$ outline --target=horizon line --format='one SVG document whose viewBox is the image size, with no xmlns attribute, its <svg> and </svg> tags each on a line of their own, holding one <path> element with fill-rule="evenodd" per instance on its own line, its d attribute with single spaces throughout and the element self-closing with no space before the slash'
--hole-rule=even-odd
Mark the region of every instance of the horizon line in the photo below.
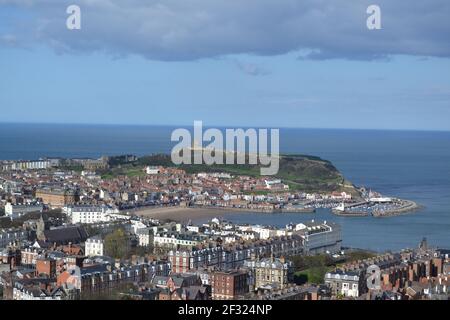
<svg viewBox="0 0 450 320">
<path fill-rule="evenodd" d="M 320 130 L 346 130 L 369 131 L 387 131 L 410 132 L 450 132 L 450 129 L 407 129 L 385 128 L 355 128 L 323 127 L 304 127 L 282 126 L 262 126 L 260 125 L 256 126 L 244 125 L 246 126 L 238 125 L 224 125 L 211 124 L 202 127 L 207 128 L 215 127 L 218 128 L 256 128 L 281 129 Z M 0 124 L 21 125 L 59 125 L 82 126 L 113 126 L 146 127 L 174 127 L 185 128 L 190 125 L 174 124 L 143 124 L 121 123 L 96 123 L 60 122 L 29 122 L 7 121 L 0 121 Z"/>
</svg>

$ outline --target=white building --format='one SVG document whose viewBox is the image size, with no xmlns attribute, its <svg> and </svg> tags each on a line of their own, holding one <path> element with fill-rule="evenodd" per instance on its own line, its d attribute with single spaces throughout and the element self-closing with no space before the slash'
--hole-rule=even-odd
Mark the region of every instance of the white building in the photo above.
<svg viewBox="0 0 450 320">
<path fill-rule="evenodd" d="M 198 236 L 188 235 L 190 234 L 168 233 L 160 233 L 154 235 L 153 239 L 153 243 L 156 248 L 157 246 L 164 247 L 171 247 L 173 248 L 179 246 L 195 246 L 202 243 L 202 239 Z"/>
<path fill-rule="evenodd" d="M 389 197 L 372 197 L 368 200 L 371 202 L 376 203 L 389 203 L 393 202 L 393 199 Z"/>
<path fill-rule="evenodd" d="M 258 226 L 251 226 L 251 231 L 252 231 L 259 234 L 259 238 L 262 239 L 268 239 L 275 235 L 274 234 L 274 232 L 276 232 L 276 230 L 270 228 Z"/>
<path fill-rule="evenodd" d="M 92 237 L 87 239 L 85 242 L 85 254 L 88 256 L 103 256 L 104 254 L 104 240 L 97 236 L 96 237 Z"/>
<path fill-rule="evenodd" d="M 333 295 L 342 295 L 346 297 L 351 297 L 355 298 L 359 297 L 360 293 L 361 282 L 363 279 L 358 272 L 344 272 L 338 269 L 337 271 L 326 273 L 325 278 L 325 284 L 330 287 Z"/>
<path fill-rule="evenodd" d="M 197 176 L 199 178 L 215 178 L 228 179 L 232 178 L 232 175 L 228 173 L 218 172 L 211 173 L 201 172 L 202 173 L 198 173 Z"/>
<path fill-rule="evenodd" d="M 4 171 L 15 170 L 30 170 L 47 169 L 51 167 L 52 167 L 53 163 L 49 160 L 32 160 L 30 161 L 16 161 L 8 163 L 3 165 L 2 168 Z"/>
<path fill-rule="evenodd" d="M 352 199 L 352 195 L 345 192 L 333 192 L 331 195 L 331 199 L 336 200 L 350 200 Z"/>
<path fill-rule="evenodd" d="M 280 184 L 283 182 L 279 179 L 275 179 L 273 180 L 264 180 L 266 187 L 270 189 L 270 187 L 273 185 Z"/>
<path fill-rule="evenodd" d="M 146 172 L 148 175 L 152 175 L 159 174 L 160 172 L 160 167 L 156 166 L 147 166 L 146 168 Z"/>
<path fill-rule="evenodd" d="M 134 234 L 137 234 L 138 230 L 147 228 L 147 225 L 140 221 L 135 220 L 131 220 L 131 229 Z"/>
<path fill-rule="evenodd" d="M 66 296 L 65 292 L 60 288 L 55 289 L 53 292 L 48 292 L 43 290 L 36 286 L 31 288 L 27 288 L 20 284 L 17 284 L 13 289 L 13 300 L 63 300 Z"/>
<path fill-rule="evenodd" d="M 303 224 L 297 224 L 295 227 L 296 233 L 300 234 L 301 237 L 304 238 L 304 252 L 307 254 L 332 253 L 341 252 L 342 237 L 340 225 L 333 223 L 328 223 L 325 221 L 322 223 L 317 223 L 313 220 L 312 222 Z"/>
<path fill-rule="evenodd" d="M 43 210 L 43 205 L 41 204 L 33 204 L 27 205 L 29 204 L 21 205 L 14 205 L 8 202 L 5 206 L 5 215 L 10 217 L 13 219 L 20 217 L 28 213 L 35 212 L 42 212 Z"/>
<path fill-rule="evenodd" d="M 80 223 L 84 224 L 88 224 L 104 222 L 108 222 L 113 220 L 111 216 L 118 213 L 120 211 L 117 209 L 110 208 L 106 206 L 67 206 L 63 208 L 63 212 L 66 213 L 70 220 L 74 224 Z"/>
<path fill-rule="evenodd" d="M 198 233 L 200 232 L 200 227 L 195 225 L 190 225 L 186 226 L 186 229 L 191 232 Z"/>
<path fill-rule="evenodd" d="M 109 200 L 111 198 L 109 192 L 105 190 L 101 189 L 103 190 L 100 190 L 100 194 L 99 195 L 100 199 Z"/>
<path fill-rule="evenodd" d="M 136 231 L 136 234 L 138 238 L 138 245 L 142 247 L 147 247 L 153 244 L 153 229 L 149 228 L 141 228 Z"/>
</svg>

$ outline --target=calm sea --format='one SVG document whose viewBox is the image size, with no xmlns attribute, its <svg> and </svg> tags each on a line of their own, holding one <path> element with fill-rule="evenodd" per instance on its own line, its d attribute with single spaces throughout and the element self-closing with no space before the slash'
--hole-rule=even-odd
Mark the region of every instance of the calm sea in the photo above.
<svg viewBox="0 0 450 320">
<path fill-rule="evenodd" d="M 259 214 L 238 214 L 226 215 L 231 221 L 267 224 L 281 226 L 291 222 L 300 222 L 312 219 L 334 221 L 340 223 L 343 229 L 344 245 L 377 250 L 396 250 L 406 247 L 416 246 L 423 237 L 427 237 L 431 245 L 450 248 L 450 132 L 379 131 L 373 130 L 289 129 L 282 129 L 280 133 L 281 151 L 285 153 L 298 153 L 316 155 L 329 160 L 353 183 L 366 186 L 387 195 L 411 199 L 425 206 L 423 210 L 407 215 L 385 218 L 360 217 L 350 218 L 337 217 L 325 210 L 312 214 L 285 214 L 281 215 Z M 173 145 L 170 141 L 171 127 L 145 126 L 71 125 L 0 124 L 0 159 L 35 159 L 41 157 L 98 157 L 102 155 L 115 155 L 128 153 L 139 155 L 160 152 L 169 152 Z"/>
</svg>

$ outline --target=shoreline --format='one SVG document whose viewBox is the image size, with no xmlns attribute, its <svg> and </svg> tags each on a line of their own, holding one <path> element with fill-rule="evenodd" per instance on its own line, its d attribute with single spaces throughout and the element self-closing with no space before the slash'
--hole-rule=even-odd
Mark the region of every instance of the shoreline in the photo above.
<svg viewBox="0 0 450 320">
<path fill-rule="evenodd" d="M 210 219 L 215 218 L 221 218 L 225 216 L 239 213 L 250 214 L 255 213 L 254 211 L 226 210 L 219 208 L 201 208 L 185 207 L 173 206 L 171 207 L 157 207 L 143 208 L 131 211 L 124 210 L 123 212 L 128 212 L 130 215 L 139 216 L 146 218 L 151 218 L 161 220 L 167 219 L 172 220 L 179 222 L 183 222 L 191 220 Z"/>
<path fill-rule="evenodd" d="M 249 209 L 239 208 L 209 207 L 190 207 L 171 206 L 167 207 L 150 207 L 131 210 L 124 210 L 121 212 L 134 216 L 138 216 L 146 218 L 151 218 L 161 220 L 171 220 L 179 222 L 186 222 L 190 220 L 194 221 L 203 220 L 203 219 L 208 220 L 215 218 L 224 218 L 227 216 L 235 214 L 249 214 L 247 215 L 272 214 L 281 215 L 284 213 L 298 213 L 300 217 L 305 213 L 314 213 L 314 211 L 275 211 L 271 212 L 267 211 L 257 211 Z M 413 201 L 407 200 L 402 200 L 406 202 L 405 206 L 381 215 L 356 213 L 338 213 L 331 209 L 330 210 L 330 214 L 341 217 L 365 217 L 372 216 L 378 218 L 397 216 L 413 212 L 422 208 L 424 208 Z"/>
<path fill-rule="evenodd" d="M 166 207 L 145 207 L 121 211 L 130 215 L 161 220 L 167 219 L 181 222 L 185 222 L 190 220 L 211 219 L 217 217 L 222 218 L 228 215 L 239 214 L 274 214 L 281 215 L 285 213 L 296 213 L 300 215 L 315 213 L 315 209 L 306 208 L 296 209 L 264 210 L 259 210 L 247 208 L 236 208 L 224 207 L 202 206 L 187 207 L 175 206 L 168 206 Z M 423 208 L 423 206 L 419 205 L 414 201 L 401 199 L 405 204 L 399 208 L 381 213 L 375 212 L 371 214 L 364 212 L 345 213 L 330 208 L 330 213 L 336 216 L 343 217 L 365 217 L 372 216 L 378 218 L 398 216 L 414 212 Z"/>
<path fill-rule="evenodd" d="M 304 214 L 315 213 L 314 209 L 281 210 L 277 211 L 258 210 L 246 208 L 211 207 L 190 207 L 168 206 L 166 207 L 145 207 L 129 210 L 122 210 L 121 213 L 128 213 L 133 216 L 137 216 L 162 220 L 168 219 L 176 221 L 183 222 L 190 220 L 197 220 L 205 218 L 211 219 L 216 217 L 221 218 L 228 215 L 239 214 L 276 214 L 293 213 Z"/>
<path fill-rule="evenodd" d="M 314 213 L 316 209 L 312 208 L 288 208 L 272 209 L 268 210 L 255 208 L 243 208 L 231 207 L 209 206 L 192 206 L 188 208 L 201 209 L 205 209 L 218 210 L 220 211 L 224 210 L 240 212 L 262 213 L 267 214 L 272 214 L 293 213 Z"/>
</svg>

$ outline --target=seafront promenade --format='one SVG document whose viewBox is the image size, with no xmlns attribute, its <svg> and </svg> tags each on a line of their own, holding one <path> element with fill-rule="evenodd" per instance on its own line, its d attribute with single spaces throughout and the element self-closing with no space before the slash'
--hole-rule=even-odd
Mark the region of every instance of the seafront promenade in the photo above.
<svg viewBox="0 0 450 320">
<path fill-rule="evenodd" d="M 297 208 L 293 207 L 274 210 L 257 210 L 245 208 L 237 208 L 213 206 L 195 206 L 189 207 L 176 205 L 174 206 L 157 206 L 143 207 L 136 209 L 122 211 L 136 216 L 163 220 L 167 219 L 177 221 L 199 220 L 201 219 L 217 217 L 233 214 L 262 214 L 305 213 L 314 213 L 316 209 L 311 207 L 305 208 Z M 401 200 L 402 204 L 398 206 L 385 208 L 384 210 L 365 210 L 341 211 L 334 209 L 329 209 L 332 214 L 343 217 L 362 217 L 366 216 L 383 217 L 395 216 L 412 212 L 421 208 L 416 202 L 409 200 Z"/>
</svg>

